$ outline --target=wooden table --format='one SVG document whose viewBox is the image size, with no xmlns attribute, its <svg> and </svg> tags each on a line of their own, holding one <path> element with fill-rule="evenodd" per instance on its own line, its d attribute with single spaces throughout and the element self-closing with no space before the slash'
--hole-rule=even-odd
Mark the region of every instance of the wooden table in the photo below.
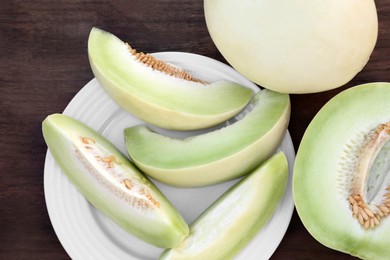
<svg viewBox="0 0 390 260">
<path fill-rule="evenodd" d="M 225 62 L 212 42 L 205 25 L 202 0 L 173 0 L 91 1 L 87 0 L 79 1 L 64 0 L 60 1 L 8 1 L 2 0 L 0 4 L 0 113 L 1 117 L 0 134 L 0 259 L 69 259 L 54 232 L 46 208 L 43 187 L 43 168 L 47 148 L 41 133 L 41 122 L 47 115 L 62 111 L 75 94 L 93 77 L 87 57 L 87 40 L 90 29 L 94 26 L 99 26 L 131 42 L 133 46 L 146 52 L 173 51 L 181 51 L 201 54 Z M 349 83 L 338 89 L 317 94 L 291 95 L 292 109 L 291 121 L 289 128 L 295 148 L 297 149 L 306 128 L 313 117 L 328 100 L 341 91 L 356 84 L 377 81 L 390 81 L 390 0 L 377 1 L 379 20 L 379 38 L 375 49 L 366 67 Z M 311 237 L 302 224 L 295 211 L 290 225 L 284 238 L 272 259 L 354 259 L 349 256 L 326 248 Z"/>
</svg>

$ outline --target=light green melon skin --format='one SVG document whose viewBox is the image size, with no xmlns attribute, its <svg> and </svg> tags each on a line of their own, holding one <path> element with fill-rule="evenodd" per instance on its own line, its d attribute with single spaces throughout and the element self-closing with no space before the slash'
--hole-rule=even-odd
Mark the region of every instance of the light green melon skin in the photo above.
<svg viewBox="0 0 390 260">
<path fill-rule="evenodd" d="M 366 259 L 389 259 L 390 253 L 390 217 L 385 217 L 375 229 L 365 230 L 352 215 L 350 207 L 346 197 L 342 196 L 337 186 L 337 177 L 340 158 L 346 145 L 357 133 L 371 130 L 379 124 L 390 121 L 390 83 L 372 83 L 354 87 L 344 91 L 336 96 L 323 107 L 310 124 L 305 133 L 297 153 L 293 177 L 293 194 L 297 211 L 303 223 L 312 236 L 327 247 Z"/>
<path fill-rule="evenodd" d="M 244 108 L 251 98 L 253 91 L 236 83 L 228 81 L 219 81 L 206 85 L 176 78 L 150 68 L 137 61 L 130 53 L 127 45 L 114 35 L 97 28 L 92 28 L 88 43 L 88 51 L 91 68 L 95 76 L 106 92 L 121 108 L 147 122 L 166 129 L 185 130 L 191 130 L 205 128 L 216 125 L 234 116 Z"/>
<path fill-rule="evenodd" d="M 60 168 L 86 199 L 96 208 L 112 219 L 125 230 L 142 240 L 159 247 L 168 248 L 175 246 L 188 234 L 188 226 L 180 214 L 157 188 L 134 166 L 129 161 L 114 145 L 98 133 L 84 124 L 70 117 L 60 114 L 54 114 L 49 116 L 43 121 L 42 128 L 45 140 L 53 157 Z M 152 214 L 143 214 L 133 208 L 120 199 L 111 191 L 103 187 L 92 179 L 84 167 L 76 161 L 74 154 L 75 147 L 74 140 L 81 136 L 93 138 L 100 145 L 104 147 L 109 155 L 114 155 L 118 164 L 127 168 L 125 173 L 130 180 L 141 180 L 145 187 L 150 191 L 152 195 L 161 204 L 158 209 L 155 208 Z M 102 177 L 107 176 L 109 174 L 101 170 Z M 112 187 L 118 184 L 113 183 Z"/>
<path fill-rule="evenodd" d="M 279 152 L 254 170 L 253 172 L 244 178 L 221 196 L 192 223 L 190 227 L 190 234 L 180 245 L 164 252 L 159 259 L 171 260 L 188 259 L 211 259 L 216 260 L 221 259 L 231 259 L 239 253 L 271 218 L 284 195 L 288 179 L 288 166 L 286 156 L 281 152 Z M 227 216 L 234 216 L 227 220 Z"/>
<path fill-rule="evenodd" d="M 224 128 L 208 133 L 183 140 L 170 138 L 153 132 L 141 125 L 125 129 L 126 148 L 134 163 L 148 175 L 160 181 L 173 186 L 184 187 L 193 187 L 209 185 L 233 179 L 246 174 L 271 156 L 280 144 L 286 132 L 290 114 L 290 103 L 288 94 L 282 94 L 267 90 L 263 90 L 255 96 L 253 100 L 259 100 L 257 104 L 244 118 Z"/>
</svg>

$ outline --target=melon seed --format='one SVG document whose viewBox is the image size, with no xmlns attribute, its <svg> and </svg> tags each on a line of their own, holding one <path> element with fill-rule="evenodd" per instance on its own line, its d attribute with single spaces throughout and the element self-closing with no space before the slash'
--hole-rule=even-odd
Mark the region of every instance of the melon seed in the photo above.
<svg viewBox="0 0 390 260">
<path fill-rule="evenodd" d="M 125 179 L 123 182 L 125 186 L 127 189 L 131 189 L 133 186 L 130 180 L 129 179 Z"/>
<path fill-rule="evenodd" d="M 93 138 L 85 137 L 80 137 L 81 141 L 85 144 L 95 144 L 95 140 L 91 139 Z"/>
</svg>

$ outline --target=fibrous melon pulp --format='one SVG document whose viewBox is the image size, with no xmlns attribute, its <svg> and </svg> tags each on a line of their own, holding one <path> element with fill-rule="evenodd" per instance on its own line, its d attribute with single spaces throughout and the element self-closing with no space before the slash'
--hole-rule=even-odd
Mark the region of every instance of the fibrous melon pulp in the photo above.
<svg viewBox="0 0 390 260">
<path fill-rule="evenodd" d="M 45 140 L 54 159 L 64 173 L 92 205 L 112 219 L 122 228 L 140 239 L 159 247 L 166 248 L 175 246 L 182 241 L 188 233 L 188 226 L 180 214 L 157 188 L 118 150 L 111 143 L 98 133 L 84 124 L 67 116 L 59 114 L 49 115 L 44 121 L 42 128 Z"/>
<path fill-rule="evenodd" d="M 193 77 L 177 66 L 163 62 L 148 54 L 138 53 L 128 45 L 115 36 L 98 28 L 93 28 L 89 36 L 88 51 L 91 67 L 95 76 L 108 95 L 124 110 L 138 117 L 144 121 L 163 128 L 181 130 L 189 130 L 205 128 L 216 125 L 232 117 L 241 111 L 249 101 L 252 95 L 252 90 L 230 81 L 219 81 L 208 83 Z"/>
<path fill-rule="evenodd" d="M 184 139 L 176 139 L 159 134 L 142 125 L 125 129 L 126 149 L 135 164 L 148 175 L 160 181 L 174 186 L 191 187 L 209 185 L 229 180 L 246 174 L 272 155 L 281 143 L 287 130 L 290 114 L 290 106 L 289 95 L 279 93 L 264 89 L 255 95 L 249 106 L 251 110 L 241 119 L 220 129 L 214 131 Z"/>
<path fill-rule="evenodd" d="M 390 83 L 370 83 L 348 89 L 339 94 L 327 103 L 319 112 L 310 124 L 305 133 L 297 153 L 293 177 L 293 189 L 294 199 L 297 211 L 303 223 L 310 233 L 319 241 L 328 247 L 366 259 L 389 259 L 390 253 L 390 213 Z"/>
</svg>

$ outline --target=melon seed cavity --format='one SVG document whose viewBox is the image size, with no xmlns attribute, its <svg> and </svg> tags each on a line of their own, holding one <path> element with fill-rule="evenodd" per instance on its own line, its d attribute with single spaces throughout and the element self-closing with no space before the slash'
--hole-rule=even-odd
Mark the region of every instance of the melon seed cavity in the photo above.
<svg viewBox="0 0 390 260">
<path fill-rule="evenodd" d="M 88 137 L 80 136 L 81 146 L 76 146 L 75 151 L 76 158 L 84 165 L 90 175 L 101 185 L 113 193 L 120 199 L 124 201 L 133 207 L 142 210 L 150 209 L 154 207 L 159 207 L 160 203 L 147 191 L 145 189 L 143 183 L 138 183 L 135 179 L 131 180 L 123 173 L 125 165 L 119 166 L 116 157 L 112 155 L 105 156 L 94 139 Z M 104 174 L 110 174 L 107 176 L 102 176 L 95 167 L 96 164 L 102 166 L 105 170 Z M 113 179 L 122 185 L 122 188 L 119 188 L 114 185 L 108 180 L 109 178 Z"/>
<path fill-rule="evenodd" d="M 137 50 L 132 48 L 128 43 L 127 45 L 129 50 L 132 55 L 135 56 L 136 60 L 140 61 L 141 62 L 145 65 L 159 71 L 171 76 L 189 81 L 197 82 L 205 85 L 209 83 L 206 82 L 195 78 L 186 71 L 180 68 L 167 63 L 156 58 L 149 54 L 150 53 L 137 52 Z"/>
<path fill-rule="evenodd" d="M 343 160 L 340 164 L 340 170 L 339 187 L 343 190 L 348 189 L 348 200 L 353 217 L 366 229 L 372 229 L 379 225 L 382 219 L 390 215 L 390 122 L 381 124 L 367 134 L 363 134 L 346 147 L 345 154 L 342 158 Z"/>
</svg>

